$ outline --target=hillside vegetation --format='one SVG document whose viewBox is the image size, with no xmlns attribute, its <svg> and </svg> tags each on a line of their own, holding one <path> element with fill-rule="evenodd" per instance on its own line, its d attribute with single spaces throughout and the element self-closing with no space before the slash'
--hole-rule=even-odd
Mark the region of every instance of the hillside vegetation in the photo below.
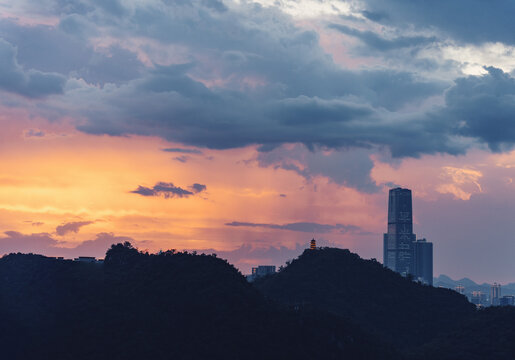
<svg viewBox="0 0 515 360">
<path fill-rule="evenodd" d="M 350 322 L 322 311 L 310 310 L 291 310 L 268 302 L 230 263 L 212 256 L 170 252 L 154 255 L 139 252 L 128 244 L 117 244 L 108 251 L 103 265 L 58 260 L 36 255 L 11 254 L 0 259 L 0 342 L 3 358 L 10 359 L 294 359 L 399 359 L 398 355 Z"/>
<path fill-rule="evenodd" d="M 384 267 L 374 260 L 365 260 L 347 250 L 334 248 L 321 248 L 314 250 L 307 250 L 279 273 L 257 280 L 254 285 L 267 297 L 281 303 L 303 307 L 315 307 L 350 319 L 362 327 L 400 348 L 409 349 L 426 343 L 440 333 L 452 330 L 475 312 L 475 307 L 463 296 L 452 290 L 431 287 L 415 283 Z"/>
</svg>

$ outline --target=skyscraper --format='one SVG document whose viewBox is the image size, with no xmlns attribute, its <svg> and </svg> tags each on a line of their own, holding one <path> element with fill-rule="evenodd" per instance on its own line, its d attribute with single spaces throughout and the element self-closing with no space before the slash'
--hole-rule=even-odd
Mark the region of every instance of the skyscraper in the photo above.
<svg viewBox="0 0 515 360">
<path fill-rule="evenodd" d="M 387 232 L 384 236 L 384 265 L 392 270 L 400 273 L 404 276 L 415 273 L 413 243 L 416 239 L 416 236 L 413 232 L 412 211 L 412 195 L 409 189 L 396 188 L 389 191 L 388 214 L 388 227 Z"/>
<path fill-rule="evenodd" d="M 491 291 L 490 302 L 492 306 L 497 306 L 500 304 L 501 292 L 501 285 L 496 283 L 494 283 L 491 287 Z"/>
<path fill-rule="evenodd" d="M 412 201 L 412 194 L 410 189 L 396 188 L 389 191 L 388 212 L 388 227 L 383 239 L 383 262 L 384 266 L 405 276 L 410 274 L 417 280 L 429 285 L 433 285 L 433 244 L 424 239 L 416 240 L 416 236 L 413 232 Z"/>
<path fill-rule="evenodd" d="M 433 245 L 431 242 L 427 242 L 425 238 L 417 240 L 413 243 L 414 247 L 414 256 L 415 272 L 416 280 L 428 285 L 433 285 Z"/>
</svg>

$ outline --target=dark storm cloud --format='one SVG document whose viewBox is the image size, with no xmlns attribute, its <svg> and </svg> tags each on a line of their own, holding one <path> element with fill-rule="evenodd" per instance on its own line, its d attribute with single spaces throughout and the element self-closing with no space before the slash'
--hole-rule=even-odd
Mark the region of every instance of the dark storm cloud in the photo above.
<svg viewBox="0 0 515 360">
<path fill-rule="evenodd" d="M 330 24 L 329 27 L 339 31 L 341 33 L 355 37 L 359 39 L 368 46 L 373 49 L 379 51 L 388 51 L 403 48 L 414 47 L 427 45 L 433 43 L 437 40 L 435 37 L 415 36 L 401 36 L 391 39 L 386 39 L 371 31 L 362 31 L 340 24 Z"/>
<path fill-rule="evenodd" d="M 427 124 L 394 113 L 381 107 L 376 108 L 353 97 L 345 97 L 345 80 L 341 86 L 341 93 L 336 92 L 330 99 L 300 95 L 293 97 L 273 98 L 271 93 L 258 101 L 252 96 L 224 89 L 209 89 L 201 83 L 190 78 L 186 73 L 190 66 L 168 66 L 151 71 L 145 78 L 133 81 L 116 89 L 101 90 L 87 98 L 81 90 L 76 91 L 82 106 L 81 114 L 90 120 L 79 126 L 79 130 L 94 134 L 125 135 L 129 134 L 152 135 L 194 146 L 221 149 L 235 148 L 253 144 L 270 145 L 275 148 L 278 144 L 300 142 L 313 149 L 316 145 L 334 148 L 343 147 L 381 145 L 395 147 L 395 154 L 416 156 L 421 153 L 442 151 L 455 152 L 452 146 L 446 146 L 441 134 L 433 142 L 439 142 L 439 147 L 430 146 L 425 141 L 435 135 L 424 131 Z M 413 102 L 435 92 L 440 85 L 418 81 L 408 73 L 369 71 L 359 75 L 345 76 L 352 80 L 352 87 L 369 84 L 368 99 L 375 104 L 387 104 L 392 110 L 402 105 L 408 96 Z M 406 137 L 410 142 L 399 142 L 399 136 Z M 314 85 L 323 80 L 314 78 Z M 337 70 L 333 76 L 341 77 Z M 271 92 L 276 91 L 272 85 Z"/>
<path fill-rule="evenodd" d="M 335 148 L 343 147 L 379 145 L 391 146 L 396 143 L 397 126 L 411 139 L 417 139 L 409 146 L 402 146 L 401 154 L 416 155 L 426 151 L 426 146 L 418 146 L 428 134 L 406 127 L 403 121 L 395 122 L 387 118 L 389 112 L 394 112 L 407 104 L 417 104 L 429 96 L 440 94 L 448 84 L 420 78 L 408 72 L 381 69 L 356 72 L 342 69 L 319 47 L 317 33 L 297 28 L 290 19 L 275 8 L 264 8 L 255 4 L 241 4 L 237 10 L 206 12 L 206 2 L 168 2 L 167 6 L 151 4 L 139 4 L 131 12 L 124 12 L 125 22 L 121 25 L 115 17 L 112 22 L 125 28 L 127 34 L 155 39 L 165 43 L 186 46 L 195 54 L 209 52 L 209 57 L 220 66 L 219 75 L 232 79 L 224 88 L 209 88 L 195 78 L 210 80 L 213 72 L 197 61 L 182 65 L 158 66 L 143 73 L 137 78 L 115 87 L 86 87 L 79 83 L 70 83 L 64 106 L 82 119 L 79 129 L 92 134 L 126 135 L 135 134 L 156 136 L 190 145 L 219 149 L 235 148 L 253 144 L 275 147 L 283 143 L 301 142 L 312 149 L 317 145 Z M 33 37 L 43 44 L 68 41 L 71 54 L 76 47 L 77 35 L 93 24 L 104 27 L 106 31 L 116 31 L 103 19 L 108 15 L 91 10 L 85 13 L 69 14 L 58 29 L 40 29 L 39 34 L 27 33 L 27 37 Z M 63 68 L 76 68 L 76 74 L 90 74 L 90 54 L 77 52 L 75 60 L 69 61 L 62 55 Z M 241 82 L 249 75 L 262 79 L 263 84 L 254 89 L 241 90 Z M 11 28 L 12 33 L 21 33 L 34 30 Z M 48 59 L 41 67 L 57 63 Z M 87 81 L 103 83 L 92 76 Z M 36 55 L 23 57 L 39 61 Z M 119 67 L 124 69 L 127 65 L 120 60 Z M 99 78 L 108 76 L 96 71 Z M 447 151 L 446 147 L 430 151 Z"/>
<path fill-rule="evenodd" d="M 258 144 L 263 152 L 280 148 L 283 143 L 302 143 L 310 150 L 335 149 L 345 153 L 358 148 L 354 160 L 337 155 L 293 162 L 282 159 L 262 162 L 294 171 L 308 178 L 319 175 L 327 176 L 337 183 L 371 192 L 378 189 L 370 177 L 371 161 L 368 152 L 387 148 L 395 158 L 439 153 L 462 154 L 474 143 L 486 142 L 494 151 L 510 145 L 515 139 L 504 127 L 509 126 L 511 89 L 508 80 L 491 95 L 475 93 L 484 106 L 492 106 L 501 112 L 490 129 L 483 129 L 484 123 L 478 116 L 478 104 L 461 97 L 465 83 L 482 82 L 492 75 L 459 79 L 455 82 L 424 78 L 421 74 L 384 67 L 350 70 L 336 64 L 321 46 L 317 32 L 303 29 L 277 8 L 246 2 L 227 6 L 215 0 L 145 2 L 46 0 L 34 5 L 34 11 L 59 17 L 59 26 L 24 26 L 8 20 L 0 20 L 0 34 L 11 43 L 8 77 L 3 77 L 0 85 L 4 90 L 19 93 L 38 90 L 37 86 L 14 86 L 11 77 L 31 79 L 23 69 L 31 69 L 41 76 L 59 76 L 36 71 L 58 72 L 69 76 L 64 96 L 45 104 L 44 110 L 54 117 L 69 117 L 77 119 L 77 129 L 92 134 L 158 136 L 167 140 L 199 148 L 226 149 Z M 371 20 L 392 24 L 394 37 L 390 38 L 340 25 L 332 25 L 335 29 L 356 37 L 372 51 L 391 54 L 427 45 L 436 40 L 432 35 L 414 36 L 403 33 L 403 25 L 415 25 L 418 34 L 424 34 L 428 24 L 421 19 L 438 15 L 450 19 L 451 14 L 461 23 L 475 16 L 483 3 L 474 0 L 463 9 L 472 16 L 458 16 L 455 6 L 439 0 L 434 3 L 418 2 L 416 6 L 400 0 L 377 1 L 369 0 L 365 15 Z M 133 192 L 144 196 L 188 197 L 192 191 L 179 188 L 159 191 L 141 186 Z M 435 18 L 435 35 L 460 33 L 451 25 L 437 27 L 441 20 Z M 142 64 L 137 54 L 145 53 L 151 61 L 175 65 Z M 103 46 L 92 46 L 100 36 L 118 40 Z M 429 107 L 426 100 L 445 97 L 445 105 Z M 484 9 L 487 17 L 502 8 L 494 4 L 491 9 Z M 420 60 L 425 72 L 436 64 Z M 170 49 L 174 56 L 162 55 L 163 49 Z M 13 46 L 18 47 L 18 60 L 14 57 Z M 486 36 L 495 35 L 495 31 L 485 31 Z M 179 156 L 175 159 L 184 162 L 187 158 Z M 189 152 L 172 148 L 170 152 Z M 506 25 L 502 16 L 500 27 Z M 338 162 L 345 166 L 333 168 Z"/>
<path fill-rule="evenodd" d="M 361 229 L 359 227 L 351 225 L 347 225 L 337 224 L 335 225 L 321 224 L 309 222 L 302 222 L 292 223 L 280 225 L 276 224 L 258 223 L 241 222 L 233 221 L 235 222 L 226 223 L 225 226 L 240 227 L 259 227 L 272 229 L 277 230 L 287 230 L 300 232 L 317 233 L 327 233 L 335 231 L 338 231 L 342 233 L 351 232 L 357 232 Z"/>
<path fill-rule="evenodd" d="M 455 132 L 460 135 L 475 138 L 487 144 L 495 152 L 512 149 L 515 143 L 515 79 L 508 74 L 499 69 L 487 67 L 488 74 L 481 76 L 470 76 L 456 80 L 456 85 L 447 91 L 445 96 L 446 106 L 438 115 L 456 123 Z"/>
<path fill-rule="evenodd" d="M 364 0 L 367 9 L 364 15 L 371 20 L 390 25 L 400 27 L 414 26 L 419 29 L 436 29 L 456 40 L 470 43 L 501 42 L 509 44 L 515 44 L 515 23 L 512 16 L 515 12 L 515 2 L 511 0 L 486 1 L 482 0 L 456 0 L 452 1 L 442 0 L 423 1 L 401 0 Z"/>
<path fill-rule="evenodd" d="M 191 191 L 175 186 L 173 183 L 159 182 L 151 188 L 142 186 L 138 186 L 136 190 L 130 191 L 133 193 L 148 197 L 157 197 L 161 196 L 167 199 L 172 198 L 186 198 L 188 197 L 206 190 L 206 185 L 196 183 L 190 186 Z"/>
<path fill-rule="evenodd" d="M 71 222 L 65 223 L 56 227 L 56 231 L 57 235 L 63 236 L 71 232 L 76 233 L 78 233 L 81 227 L 95 223 L 92 221 L 82 221 L 80 222 Z"/>
<path fill-rule="evenodd" d="M 0 38 L 0 89 L 6 91 L 16 93 L 31 98 L 35 98 L 42 97 L 53 94 L 59 94 L 63 93 L 63 88 L 67 79 L 60 75 L 52 73 L 46 73 L 35 70 L 24 70 L 18 63 L 16 57 L 16 49 L 8 42 Z"/>
</svg>

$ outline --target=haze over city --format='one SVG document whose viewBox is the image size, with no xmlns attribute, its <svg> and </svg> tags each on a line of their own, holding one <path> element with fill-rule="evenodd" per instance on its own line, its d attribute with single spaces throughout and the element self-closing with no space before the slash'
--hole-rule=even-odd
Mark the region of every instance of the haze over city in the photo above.
<svg viewBox="0 0 515 360">
<path fill-rule="evenodd" d="M 130 0 L 2 0 L 0 10 L 0 253 L 20 252 L 69 257 L 102 256 L 112 243 L 129 241 L 140 250 L 186 249 L 219 254 L 247 274 L 255 264 L 280 264 L 299 255 L 315 236 L 319 245 L 350 249 L 362 257 L 382 260 L 389 188 L 401 187 L 413 190 L 413 232 L 434 244 L 434 274 L 470 278 L 477 282 L 514 282 L 515 186 L 515 117 L 514 2 L 507 0 L 487 3 L 479 0 L 415 2 L 400 0 L 325 1 L 321 0 L 277 1 L 196 0 L 192 1 Z"/>
</svg>

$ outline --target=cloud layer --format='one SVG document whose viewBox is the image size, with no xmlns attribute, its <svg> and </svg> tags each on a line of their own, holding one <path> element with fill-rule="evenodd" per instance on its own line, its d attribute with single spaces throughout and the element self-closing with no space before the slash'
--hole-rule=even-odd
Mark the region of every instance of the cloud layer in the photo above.
<svg viewBox="0 0 515 360">
<path fill-rule="evenodd" d="M 158 136 L 166 140 L 202 148 L 226 149 L 257 145 L 265 152 L 287 143 L 301 143 L 313 151 L 331 149 L 343 152 L 358 148 L 389 152 L 393 157 L 415 157 L 435 153 L 464 154 L 473 146 L 486 146 L 495 151 L 510 149 L 515 141 L 513 97 L 513 77 L 490 66 L 483 75 L 463 76 L 458 65 L 438 60 L 439 49 L 450 41 L 477 43 L 500 41 L 511 45 L 512 21 L 505 16 L 513 6 L 506 0 L 489 7 L 482 1 L 448 3 L 443 1 L 428 3 L 399 0 L 355 2 L 350 14 L 328 23 L 322 19 L 311 20 L 324 27 L 301 27 L 280 5 L 264 6 L 250 2 L 192 1 L 100 2 L 91 0 L 46 1 L 36 6 L 30 1 L 10 4 L 12 8 L 33 18 L 48 17 L 55 19 L 55 25 L 37 24 L 28 26 L 12 18 L 0 20 L 0 60 L 3 64 L 0 89 L 34 99 L 57 94 L 39 107 L 27 106 L 52 118 L 71 117 L 79 130 L 90 134 Z M 326 31 L 342 35 L 340 40 L 350 51 L 379 58 L 380 64 L 350 68 L 334 60 L 322 43 Z M 344 162 L 363 162 L 357 175 L 342 168 L 329 176 L 338 183 L 368 191 L 378 190 L 369 177 L 370 159 L 356 151 Z M 172 194 L 176 197 L 189 196 L 191 191 L 163 184 L 156 189 L 141 187 L 134 192 L 146 196 Z M 297 171 L 305 176 L 323 175 L 331 170 L 306 164 Z M 164 148 L 171 153 L 200 154 L 198 149 Z M 189 158 L 179 155 L 175 160 L 185 163 Z M 282 161 L 273 166 L 290 167 Z"/>
<path fill-rule="evenodd" d="M 328 233 L 333 231 L 337 231 L 341 233 L 352 232 L 358 232 L 361 230 L 359 227 L 351 225 L 335 224 L 335 225 L 312 223 L 314 222 L 300 222 L 278 225 L 280 224 L 253 223 L 232 221 L 232 222 L 224 224 L 227 226 L 238 227 L 259 227 L 278 230 L 286 230 L 302 232 L 306 232 L 314 234 L 319 234 Z"/>
</svg>

